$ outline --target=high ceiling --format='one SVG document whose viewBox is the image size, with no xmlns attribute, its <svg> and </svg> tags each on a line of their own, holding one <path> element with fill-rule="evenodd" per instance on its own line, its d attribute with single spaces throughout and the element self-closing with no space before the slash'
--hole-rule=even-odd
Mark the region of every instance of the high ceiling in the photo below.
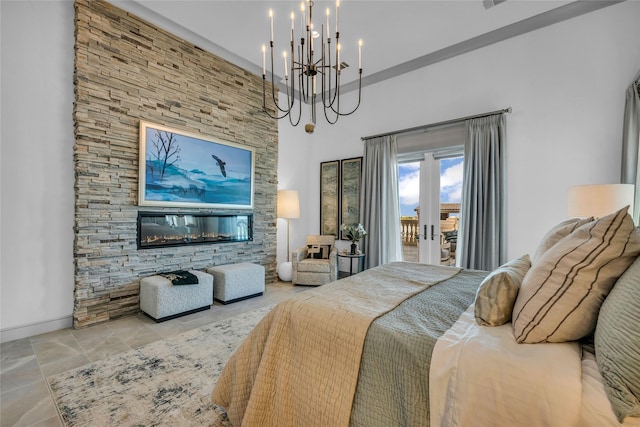
<svg viewBox="0 0 640 427">
<path fill-rule="evenodd" d="M 616 1 L 600 1 L 577 2 L 553 0 L 509 0 L 486 9 L 482 0 L 395 1 L 342 0 L 339 14 L 340 38 L 342 46 L 341 60 L 351 65 L 343 74 L 343 84 L 357 78 L 357 41 L 362 38 L 363 82 L 370 84 L 455 55 L 611 4 Z M 275 52 L 275 75 L 281 78 L 283 74 L 282 51 L 289 48 L 291 22 L 289 13 L 295 12 L 296 35 L 300 28 L 300 1 L 263 0 L 259 1 L 151 0 L 112 0 L 113 3 L 193 43 L 257 74 L 261 74 L 262 66 L 261 46 L 269 42 L 270 27 L 268 13 L 271 8 L 274 12 Z M 316 27 L 326 23 L 326 8 L 331 10 L 330 30 L 335 31 L 335 1 L 315 1 L 313 12 Z"/>
</svg>

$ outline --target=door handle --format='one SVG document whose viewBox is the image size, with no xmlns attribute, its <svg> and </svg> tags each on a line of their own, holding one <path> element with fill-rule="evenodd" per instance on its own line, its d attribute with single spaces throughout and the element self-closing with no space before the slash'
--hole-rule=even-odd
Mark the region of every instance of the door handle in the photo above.
<svg viewBox="0 0 640 427">
<path fill-rule="evenodd" d="M 434 232 L 434 225 L 431 225 L 431 240 L 433 241 L 435 237 Z"/>
</svg>

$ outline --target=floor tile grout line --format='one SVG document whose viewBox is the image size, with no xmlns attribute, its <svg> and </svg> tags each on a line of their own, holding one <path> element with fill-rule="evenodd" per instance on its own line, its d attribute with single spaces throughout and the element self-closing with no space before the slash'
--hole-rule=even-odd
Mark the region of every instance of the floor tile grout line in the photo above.
<svg viewBox="0 0 640 427">
<path fill-rule="evenodd" d="M 48 398 L 54 409 L 62 426 L 65 426 L 62 415 L 58 407 L 55 402 L 54 395 L 48 380 L 44 373 L 40 359 L 36 351 L 33 340 L 29 336 L 29 341 L 36 359 L 40 373 L 48 392 Z"/>
<path fill-rule="evenodd" d="M 58 418 L 62 426 L 66 425 L 60 409 L 56 403 L 55 400 L 52 388 L 47 379 L 46 377 L 44 380 L 49 393 L 49 398 L 58 416 Z M 42 373 L 43 375 L 44 377 L 44 373 Z"/>
</svg>

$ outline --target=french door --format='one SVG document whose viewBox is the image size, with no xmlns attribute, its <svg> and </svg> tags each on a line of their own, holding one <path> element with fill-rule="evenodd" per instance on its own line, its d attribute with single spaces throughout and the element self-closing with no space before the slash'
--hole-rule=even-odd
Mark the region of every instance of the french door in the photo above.
<svg viewBox="0 0 640 427">
<path fill-rule="evenodd" d="M 419 204 L 420 208 L 419 219 L 419 229 L 420 231 L 418 244 L 419 262 L 437 265 L 440 264 L 441 256 L 440 227 L 440 160 L 435 160 L 432 153 L 426 153 L 423 160 L 420 163 L 420 181 Z"/>
</svg>

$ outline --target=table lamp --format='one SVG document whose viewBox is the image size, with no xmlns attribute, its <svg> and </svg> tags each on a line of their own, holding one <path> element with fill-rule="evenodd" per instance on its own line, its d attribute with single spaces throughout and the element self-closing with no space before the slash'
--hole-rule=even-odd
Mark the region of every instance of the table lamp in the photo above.
<svg viewBox="0 0 640 427">
<path fill-rule="evenodd" d="M 634 196 L 634 185 L 630 184 L 599 184 L 597 185 L 584 185 L 574 186 L 569 188 L 568 203 L 568 217 L 590 217 L 599 218 L 615 212 L 629 204 L 629 213 L 633 218 Z"/>
</svg>

